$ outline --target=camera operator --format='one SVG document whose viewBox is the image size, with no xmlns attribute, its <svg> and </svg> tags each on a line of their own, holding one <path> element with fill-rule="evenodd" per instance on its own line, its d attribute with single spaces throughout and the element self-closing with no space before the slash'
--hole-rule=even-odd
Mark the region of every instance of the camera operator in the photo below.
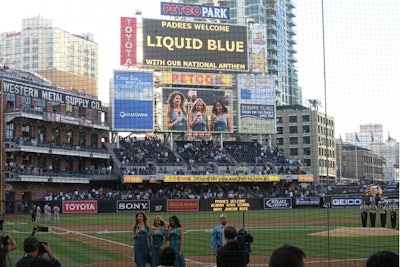
<svg viewBox="0 0 400 267">
<path fill-rule="evenodd" d="M 224 267 L 246 267 L 249 262 L 249 254 L 248 247 L 238 243 L 236 239 L 236 228 L 232 226 L 226 226 L 224 229 L 224 233 L 226 244 L 223 246 L 217 249 L 217 266 Z"/>
<path fill-rule="evenodd" d="M 19 259 L 15 266 L 18 267 L 32 267 L 36 266 L 47 267 L 60 267 L 61 263 L 57 257 L 52 252 L 49 245 L 45 243 L 41 242 L 35 237 L 31 236 L 24 240 L 24 249 L 25 253 L 23 257 Z M 48 255 L 49 259 L 43 258 L 39 253 L 40 245 Z"/>
<path fill-rule="evenodd" d="M 18 248 L 15 241 L 11 235 L 10 234 L 6 234 L 6 235 L 1 237 L 0 248 L 0 267 L 6 267 L 6 254 Z"/>
</svg>

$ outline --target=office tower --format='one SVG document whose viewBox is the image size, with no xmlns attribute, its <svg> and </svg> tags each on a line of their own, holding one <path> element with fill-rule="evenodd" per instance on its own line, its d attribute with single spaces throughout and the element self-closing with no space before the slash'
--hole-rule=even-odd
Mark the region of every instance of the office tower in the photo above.
<svg viewBox="0 0 400 267">
<path fill-rule="evenodd" d="M 75 93 L 97 96 L 98 64 L 98 44 L 93 41 L 93 34 L 87 34 L 77 35 L 52 26 L 52 20 L 38 16 L 22 20 L 22 29 L 17 31 L 12 31 L 0 34 L 0 64 L 25 71 L 35 72 L 50 81 L 56 86 L 67 90 L 71 90 Z"/>
</svg>

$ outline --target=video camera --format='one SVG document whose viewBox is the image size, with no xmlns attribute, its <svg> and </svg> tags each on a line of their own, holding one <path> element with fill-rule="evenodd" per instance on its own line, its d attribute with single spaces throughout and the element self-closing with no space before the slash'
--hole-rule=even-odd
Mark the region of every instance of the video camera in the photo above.
<svg viewBox="0 0 400 267">
<path fill-rule="evenodd" d="M 38 226 L 34 226 L 33 229 L 31 236 L 35 236 L 35 233 L 38 232 L 48 232 L 49 230 L 49 228 L 48 227 Z M 46 251 L 43 245 L 43 244 L 47 245 L 47 242 L 39 241 L 40 244 L 39 249 L 39 255 L 42 255 L 46 253 Z"/>
<path fill-rule="evenodd" d="M 251 244 L 253 241 L 254 240 L 251 234 L 247 233 L 247 232 L 244 228 L 239 230 L 236 236 L 236 240 L 240 246 L 247 249 L 250 254 L 251 251 Z"/>
<path fill-rule="evenodd" d="M 1 244 L 5 247 L 8 246 L 9 238 L 8 236 L 0 236 L 0 240 Z"/>
</svg>

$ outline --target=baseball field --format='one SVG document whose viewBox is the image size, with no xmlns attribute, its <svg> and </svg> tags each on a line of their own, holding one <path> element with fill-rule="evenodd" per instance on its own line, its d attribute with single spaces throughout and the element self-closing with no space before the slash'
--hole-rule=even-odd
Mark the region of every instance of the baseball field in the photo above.
<svg viewBox="0 0 400 267">
<path fill-rule="evenodd" d="M 366 228 L 361 227 L 359 208 L 324 209 L 318 208 L 252 211 L 240 212 L 227 212 L 229 224 L 235 226 L 238 230 L 243 228 L 255 239 L 251 245 L 250 266 L 268 266 L 268 258 L 274 248 L 280 244 L 289 243 L 298 246 L 304 250 L 307 256 L 307 265 L 312 267 L 327 266 L 364 266 L 367 257 L 376 251 L 385 250 L 399 251 L 399 239 L 398 222 L 395 229 L 391 228 L 389 215 L 386 227 L 382 227 L 378 214 L 375 228 L 371 227 L 369 222 Z M 134 266 L 132 245 L 131 228 L 134 221 L 134 213 L 114 213 L 112 214 L 62 214 L 60 223 L 43 223 L 43 216 L 37 224 L 32 223 L 29 215 L 8 216 L 2 234 L 11 233 L 18 245 L 18 249 L 10 254 L 7 260 L 9 266 L 14 266 L 16 261 L 23 255 L 23 240 L 32 234 L 32 229 L 36 225 L 49 227 L 49 232 L 36 232 L 35 234 L 40 241 L 47 241 L 53 251 L 61 260 L 63 266 Z M 184 229 L 184 250 L 187 266 L 192 267 L 215 266 L 215 258 L 210 249 L 210 237 L 212 229 L 219 224 L 218 218 L 220 214 L 215 212 L 193 212 L 157 213 L 146 213 L 151 224 L 156 215 L 161 216 L 166 222 L 172 214 L 178 217 Z"/>
</svg>

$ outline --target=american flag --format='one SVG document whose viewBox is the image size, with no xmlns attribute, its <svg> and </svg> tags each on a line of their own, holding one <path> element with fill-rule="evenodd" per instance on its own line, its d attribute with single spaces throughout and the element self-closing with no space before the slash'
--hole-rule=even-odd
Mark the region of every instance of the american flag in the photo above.
<svg viewBox="0 0 400 267">
<path fill-rule="evenodd" d="M 365 196 L 380 197 L 382 196 L 382 190 L 379 185 L 371 184 L 369 185 L 368 185 L 365 192 Z"/>
</svg>

